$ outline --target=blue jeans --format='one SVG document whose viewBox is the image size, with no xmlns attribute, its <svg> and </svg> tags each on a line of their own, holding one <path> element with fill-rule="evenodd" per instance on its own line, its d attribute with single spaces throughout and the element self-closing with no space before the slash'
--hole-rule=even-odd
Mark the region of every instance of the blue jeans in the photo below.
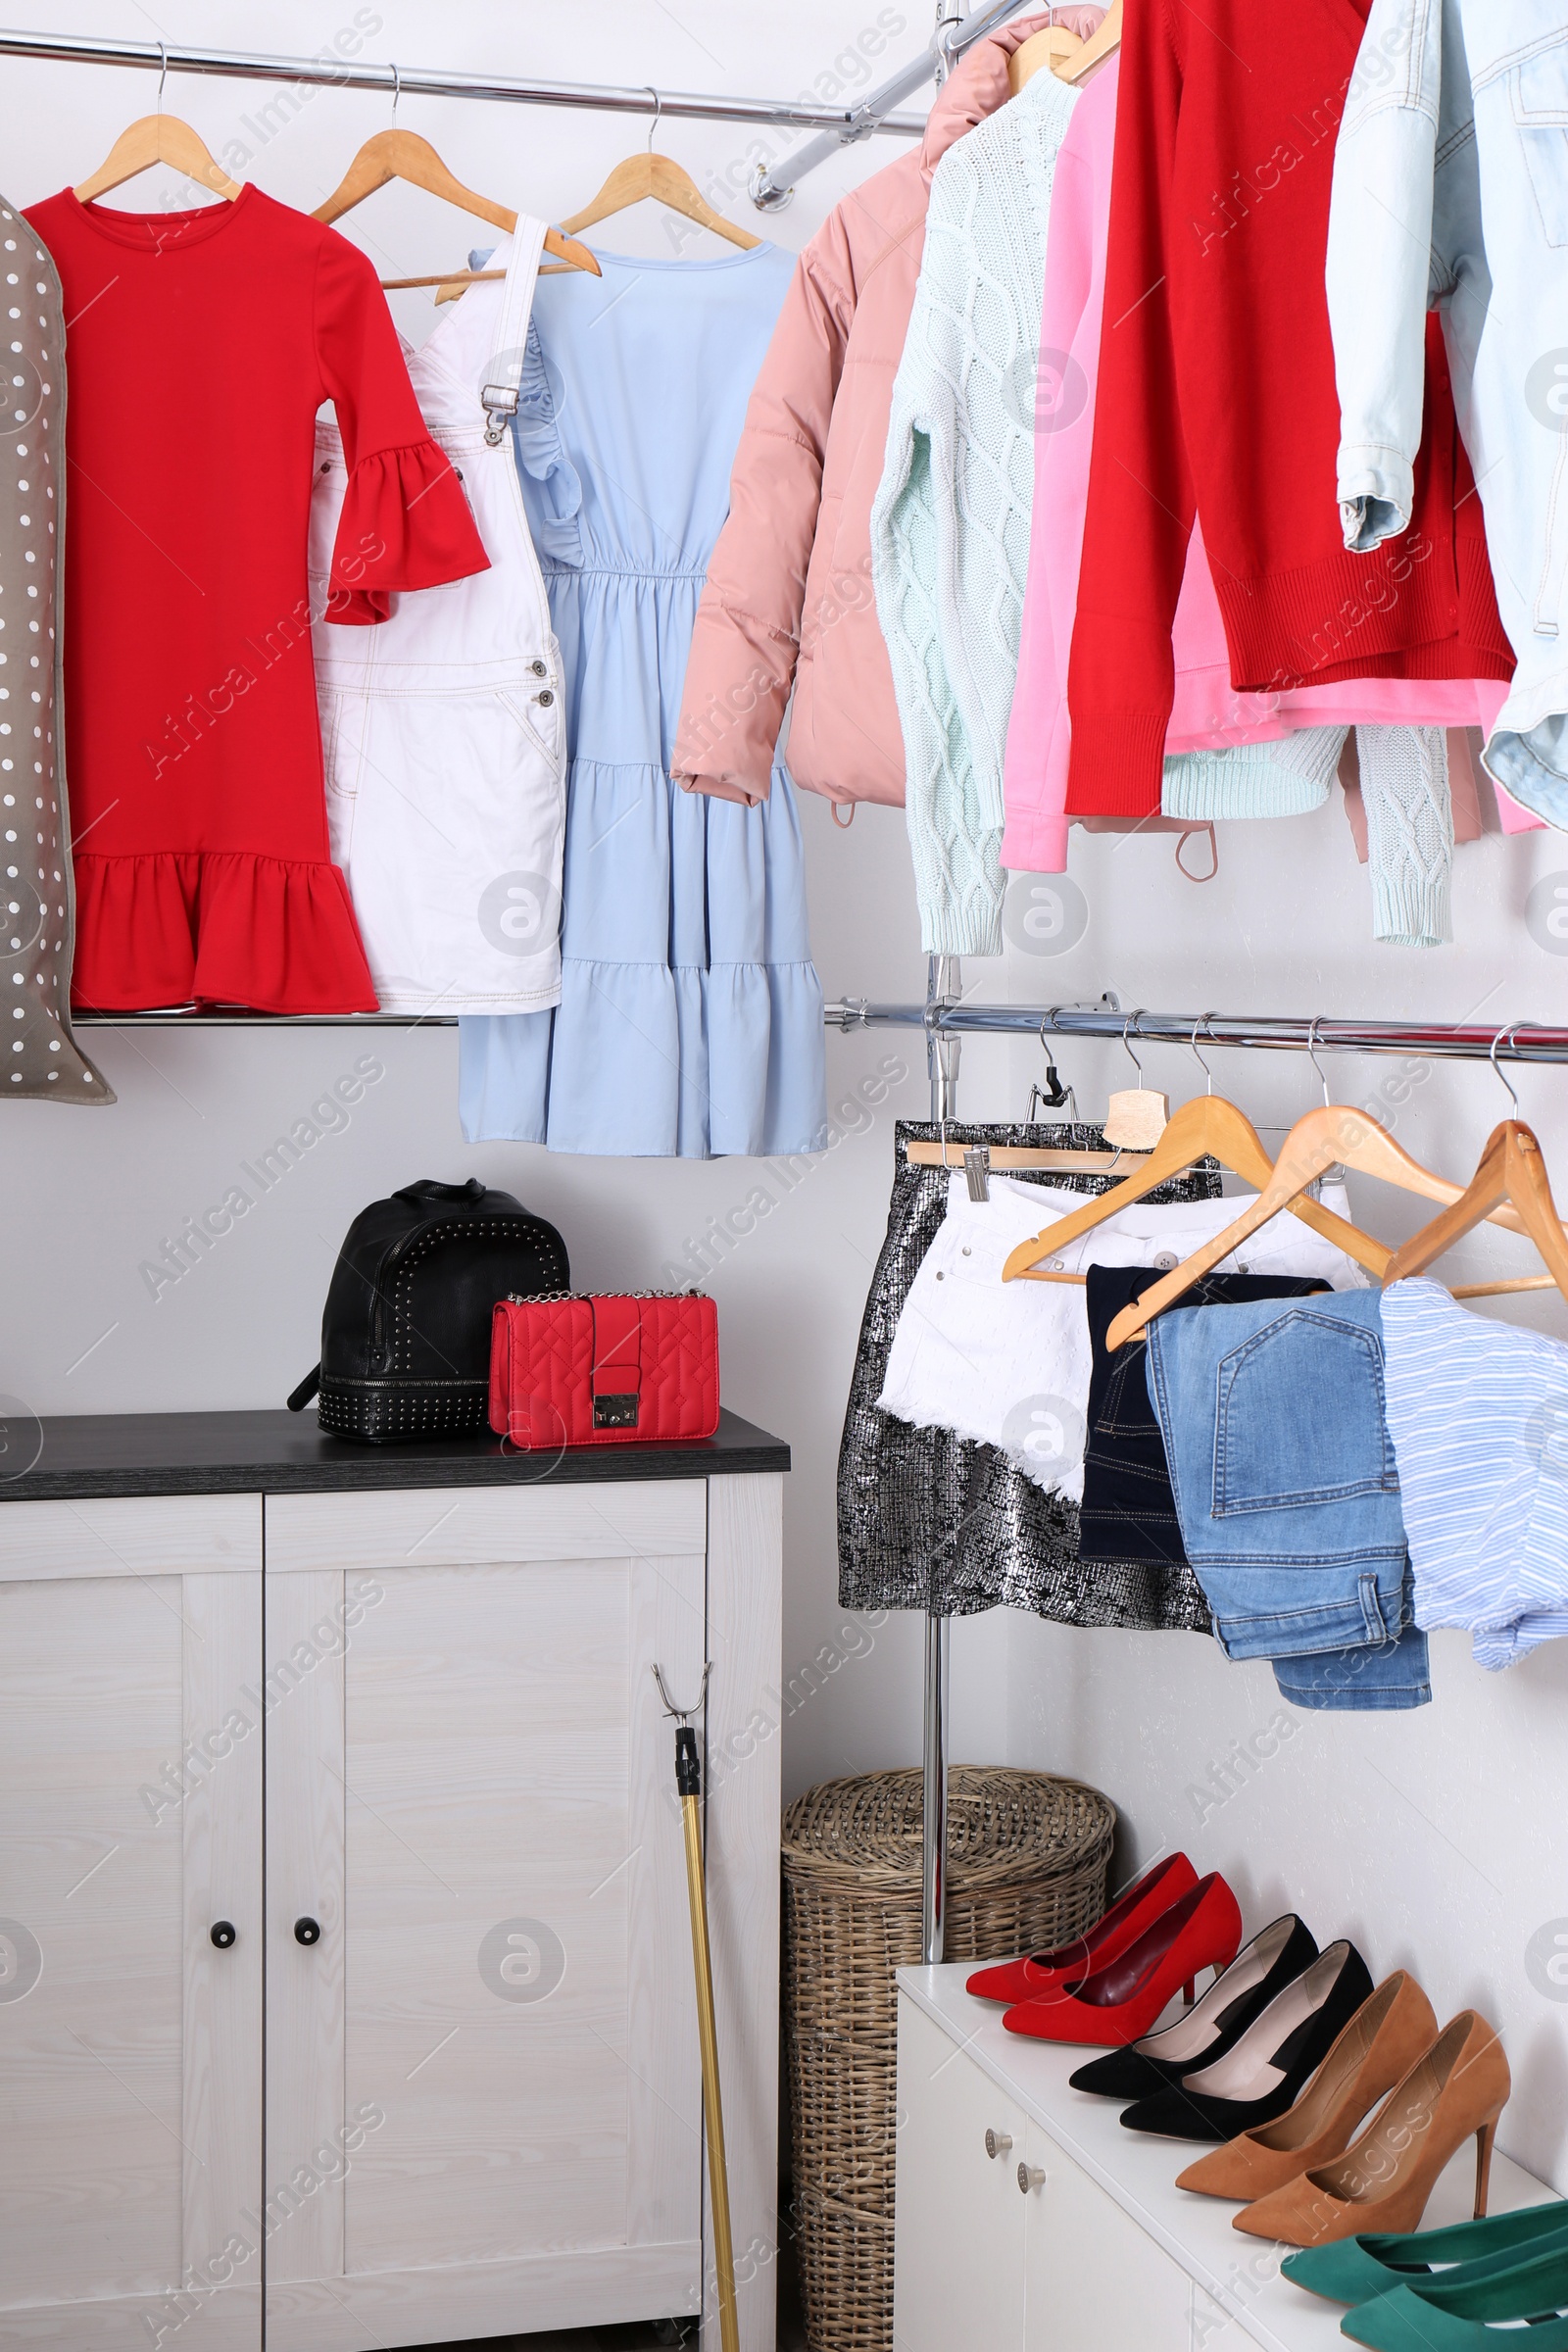
<svg viewBox="0 0 1568 2352">
<path fill-rule="evenodd" d="M 1380 1292 L 1366 1289 L 1292 1302 L 1264 1301 L 1169 1311 L 1149 1325 L 1146 1378 L 1162 1432 L 1184 1544 L 1213 1613 L 1216 1636 L 1231 1658 L 1270 1657 L 1282 1694 L 1300 1706 L 1319 1709 L 1404 1709 L 1430 1699 L 1426 1639 L 1412 1624 L 1408 1602 L 1405 1537 L 1393 1446 L 1385 1418 Z"/>
</svg>

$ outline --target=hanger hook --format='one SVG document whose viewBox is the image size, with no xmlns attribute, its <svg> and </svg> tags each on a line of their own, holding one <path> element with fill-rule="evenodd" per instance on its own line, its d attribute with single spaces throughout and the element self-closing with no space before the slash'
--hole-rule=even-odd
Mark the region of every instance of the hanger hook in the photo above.
<svg viewBox="0 0 1568 2352">
<path fill-rule="evenodd" d="M 157 103 L 155 111 L 162 114 L 167 77 L 167 47 L 165 41 L 160 37 L 159 44 L 161 65 Z"/>
<path fill-rule="evenodd" d="M 662 116 L 662 96 L 653 85 L 643 85 L 649 92 L 654 101 L 654 115 L 648 138 L 648 154 L 653 154 L 654 141 Z"/>
<path fill-rule="evenodd" d="M 1212 1017 L 1210 1012 L 1195 1018 L 1190 1045 L 1190 1050 L 1198 1060 L 1204 1073 L 1206 1082 L 1206 1093 L 1211 1096 L 1213 1089 L 1211 1069 L 1198 1051 L 1197 1039 L 1200 1026 L 1205 1026 Z"/>
<path fill-rule="evenodd" d="M 1140 1085 L 1142 1078 L 1142 1066 L 1129 1042 L 1128 1029 L 1141 1019 L 1144 1008 L 1139 1008 L 1134 1013 L 1125 1016 L 1121 1041 L 1127 1054 L 1139 1075 Z"/>
<path fill-rule="evenodd" d="M 390 68 L 393 78 L 392 114 L 395 122 L 398 113 L 401 90 L 401 82 L 400 70 L 396 63 L 392 61 Z"/>
<path fill-rule="evenodd" d="M 683 1723 L 689 1721 L 703 1706 L 712 1667 L 711 1661 L 705 1661 L 699 1693 L 691 1708 L 682 1708 L 672 1699 L 661 1666 L 655 1661 L 651 1670 L 663 1704 L 665 1715 Z"/>
<path fill-rule="evenodd" d="M 1505 1036 L 1511 1042 L 1520 1024 L 1515 1023 L 1497 1031 L 1489 1053 L 1489 1059 L 1494 1072 L 1510 1096 L 1515 1113 L 1521 1109 L 1519 1098 L 1513 1086 L 1501 1068 L 1497 1059 L 1498 1048 Z"/>
<path fill-rule="evenodd" d="M 1324 1108 L 1330 1107 L 1331 1100 L 1329 1084 L 1322 1066 L 1318 1060 L 1315 1049 L 1316 1031 L 1324 1015 L 1313 1015 L 1310 1023 L 1306 1051 L 1322 1085 Z"/>
</svg>

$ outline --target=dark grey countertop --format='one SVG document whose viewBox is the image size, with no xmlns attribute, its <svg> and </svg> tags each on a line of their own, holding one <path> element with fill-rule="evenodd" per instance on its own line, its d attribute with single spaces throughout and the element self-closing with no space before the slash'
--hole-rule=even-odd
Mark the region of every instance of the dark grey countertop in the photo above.
<svg viewBox="0 0 1568 2352">
<path fill-rule="evenodd" d="M 712 1439 L 697 1443 L 616 1444 L 564 1449 L 553 1456 L 504 1449 L 493 1434 L 366 1446 L 321 1434 L 313 1409 L 297 1415 L 283 1410 L 92 1415 L 6 1421 L 0 1450 L 0 1500 L 405 1489 L 436 1486 L 558 1484 L 701 1478 L 790 1469 L 789 1446 L 726 1410 Z"/>
</svg>

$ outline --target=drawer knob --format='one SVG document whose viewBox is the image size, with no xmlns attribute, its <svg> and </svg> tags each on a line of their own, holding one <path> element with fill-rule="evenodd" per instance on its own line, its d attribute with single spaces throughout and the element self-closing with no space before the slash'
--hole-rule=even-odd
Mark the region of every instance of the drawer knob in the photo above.
<svg viewBox="0 0 1568 2352">
<path fill-rule="evenodd" d="M 1046 2183 L 1048 2177 L 1044 2169 L 1021 2162 L 1017 2169 L 1017 2181 L 1020 2192 L 1026 2195 L 1032 2191 L 1043 2188 Z"/>
<path fill-rule="evenodd" d="M 995 2159 L 1010 2150 L 1013 2144 L 1012 2135 L 987 2129 L 984 2140 L 985 2148 L 988 2158 Z"/>
<path fill-rule="evenodd" d="M 237 1942 L 237 1932 L 233 1924 L 225 1920 L 220 1920 L 212 1925 L 210 1932 L 210 1938 L 213 1945 L 222 1951 L 230 1948 Z"/>
<path fill-rule="evenodd" d="M 315 1945 L 320 1940 L 321 1931 L 318 1921 L 307 1916 L 301 1916 L 294 1924 L 293 1934 L 296 1941 L 303 1946 Z"/>
</svg>

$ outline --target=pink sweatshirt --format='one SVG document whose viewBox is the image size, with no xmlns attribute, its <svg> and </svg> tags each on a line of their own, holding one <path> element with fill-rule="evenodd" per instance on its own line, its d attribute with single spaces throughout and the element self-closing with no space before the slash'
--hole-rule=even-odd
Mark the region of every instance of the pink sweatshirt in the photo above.
<svg viewBox="0 0 1568 2352">
<path fill-rule="evenodd" d="M 1086 84 L 1057 157 L 1049 226 L 1036 419 L 1036 475 L 1019 668 L 1006 746 L 1002 864 L 1011 870 L 1063 872 L 1067 849 L 1066 794 L 1070 740 L 1066 686 L 1086 511 L 1103 294 L 1118 70 L 1114 56 Z M 1195 523 L 1172 635 L 1176 693 L 1164 746 L 1168 755 L 1275 741 L 1303 727 L 1370 723 L 1489 728 L 1508 690 L 1490 681 L 1363 679 L 1263 696 L 1233 691 L 1223 624 L 1199 525 Z M 1498 795 L 1505 829 L 1520 829 L 1511 819 Z"/>
<path fill-rule="evenodd" d="M 794 688 L 786 762 L 795 784 L 838 802 L 905 802 L 905 754 L 889 661 L 877 616 L 871 575 L 870 512 L 883 470 L 893 386 L 911 314 L 922 252 L 931 176 L 948 147 L 1008 100 L 1007 60 L 1049 18 L 1043 13 L 1011 22 L 973 45 L 936 96 L 921 143 L 846 196 L 804 251 L 750 403 L 731 477 L 731 510 L 711 555 L 690 651 L 671 770 L 685 788 L 754 805 L 767 796 L 780 726 Z M 1084 35 L 1101 21 L 1102 8 L 1064 8 L 1055 21 Z"/>
</svg>

